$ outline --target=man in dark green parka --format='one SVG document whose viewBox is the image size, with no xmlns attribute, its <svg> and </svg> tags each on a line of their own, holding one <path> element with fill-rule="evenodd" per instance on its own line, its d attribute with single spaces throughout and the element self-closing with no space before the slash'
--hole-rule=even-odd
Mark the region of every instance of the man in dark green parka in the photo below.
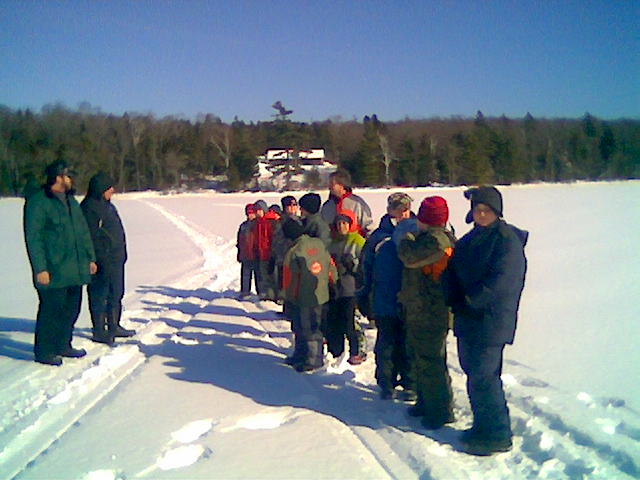
<svg viewBox="0 0 640 480">
<path fill-rule="evenodd" d="M 91 237 L 83 214 L 74 196 L 72 174 L 65 162 L 61 160 L 48 165 L 45 170 L 47 181 L 43 188 L 27 200 L 24 216 L 24 231 L 27 250 L 33 274 L 33 281 L 39 297 L 39 306 L 36 323 L 34 351 L 36 362 L 51 365 L 61 365 L 63 357 L 80 357 L 86 354 L 85 349 L 74 349 L 71 344 L 73 329 L 80 311 L 83 285 L 88 284 L 97 270 Z"/>
</svg>

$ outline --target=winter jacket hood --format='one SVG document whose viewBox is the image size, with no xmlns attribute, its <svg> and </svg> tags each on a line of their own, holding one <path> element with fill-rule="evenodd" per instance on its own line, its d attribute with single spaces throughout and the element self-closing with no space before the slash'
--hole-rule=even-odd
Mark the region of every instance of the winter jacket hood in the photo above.
<svg viewBox="0 0 640 480">
<path fill-rule="evenodd" d="M 105 191 L 106 191 L 114 185 L 113 181 L 107 174 L 103 172 L 99 172 L 90 179 L 88 188 L 87 193 L 87 197 L 98 199 L 102 198 Z"/>
<path fill-rule="evenodd" d="M 82 209 L 90 232 L 99 266 L 104 266 L 110 264 L 114 265 L 123 263 L 127 260 L 126 237 L 123 225 L 117 210 L 110 200 L 105 200 L 103 193 L 113 186 L 113 181 L 107 174 L 100 172 L 90 179 L 87 193 L 81 204 Z"/>
</svg>

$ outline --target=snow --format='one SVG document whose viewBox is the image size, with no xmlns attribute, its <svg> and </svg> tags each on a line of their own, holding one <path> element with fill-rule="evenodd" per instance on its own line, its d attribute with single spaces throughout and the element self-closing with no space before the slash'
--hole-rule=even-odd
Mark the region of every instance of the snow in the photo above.
<svg viewBox="0 0 640 480">
<path fill-rule="evenodd" d="M 640 182 L 501 187 L 507 220 L 531 232 L 527 252 L 529 268 L 515 344 L 505 350 L 504 380 L 515 435 L 513 451 L 483 459 L 459 452 L 458 432 L 470 425 L 471 415 L 453 336 L 449 337 L 449 364 L 454 388 L 456 423 L 436 431 L 425 431 L 416 419 L 407 416 L 404 402 L 379 400 L 375 382 L 373 353 L 362 365 L 350 366 L 345 358 L 329 359 L 323 371 L 301 375 L 281 363 L 291 346 L 289 325 L 273 303 L 237 298 L 239 267 L 235 260 L 235 235 L 245 204 L 263 198 L 272 205 L 285 194 L 220 194 L 209 192 L 165 196 L 150 192 L 116 196 L 114 201 L 124 221 L 129 240 L 124 325 L 139 332 L 112 349 L 90 341 L 90 319 L 85 305 L 76 328 L 74 345 L 88 349 L 87 358 L 66 360 L 60 369 L 32 362 L 33 327 L 37 306 L 22 238 L 22 200 L 0 199 L 0 264 L 5 272 L 0 278 L 0 373 L 3 394 L 0 398 L 0 478 L 116 480 L 139 478 L 294 478 L 509 479 L 640 478 L 640 357 L 639 348 L 640 256 L 637 251 L 640 217 Z M 460 187 L 410 190 L 416 202 L 433 193 L 447 198 L 458 237 L 468 230 L 463 220 L 468 208 Z M 371 204 L 376 219 L 382 215 L 389 189 L 357 191 Z M 376 332 L 366 329 L 371 346 Z"/>
</svg>

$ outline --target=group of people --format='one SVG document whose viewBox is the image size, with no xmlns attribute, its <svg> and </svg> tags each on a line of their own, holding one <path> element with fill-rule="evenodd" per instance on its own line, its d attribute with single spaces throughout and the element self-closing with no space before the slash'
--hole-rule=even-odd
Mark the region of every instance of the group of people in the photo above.
<svg viewBox="0 0 640 480">
<path fill-rule="evenodd" d="M 371 210 L 364 200 L 353 193 L 349 173 L 339 170 L 329 177 L 330 196 L 324 203 L 317 193 L 282 197 L 280 206 L 258 201 L 245 207 L 246 219 L 238 229 L 237 243 L 241 274 L 241 295 L 250 295 L 253 281 L 260 297 L 283 304 L 283 313 L 291 321 L 294 349 L 285 361 L 299 372 L 312 372 L 324 364 L 324 347 L 336 358 L 345 354 L 345 339 L 349 349 L 348 363 L 361 364 L 367 356 L 365 335 L 356 319 L 356 308 L 378 328 L 375 347 L 376 379 L 382 400 L 399 397 L 412 403 L 407 413 L 421 418 L 423 427 L 434 430 L 454 421 L 453 398 L 446 358 L 446 340 L 449 328 L 454 330 L 461 367 L 467 376 L 467 387 L 474 423 L 460 438 L 466 452 L 481 455 L 510 450 L 512 443 L 510 419 L 501 379 L 504 346 L 513 343 L 527 265 L 524 249 L 529 234 L 503 220 L 503 198 L 494 186 L 481 186 L 464 192 L 472 207 L 465 218 L 474 227 L 458 241 L 448 226 L 449 208 L 444 198 L 432 195 L 422 200 L 414 214 L 412 197 L 402 192 L 391 193 L 387 200 L 387 210 L 373 231 Z M 87 287 L 94 341 L 113 346 L 115 337 L 129 337 L 136 333 L 120 326 L 127 249 L 124 226 L 112 201 L 114 181 L 101 171 L 91 178 L 86 196 L 80 205 L 74 198 L 73 173 L 65 161 L 57 161 L 45 167 L 46 184 L 25 197 L 24 222 L 25 240 L 39 302 L 35 332 L 34 352 L 36 363 L 59 366 L 64 359 L 86 356 L 86 350 L 72 347 L 73 330 L 80 311 L 83 285 Z"/>
<path fill-rule="evenodd" d="M 294 351 L 286 362 L 299 371 L 310 371 L 323 366 L 323 345 L 326 339 L 328 351 L 337 358 L 345 353 L 345 337 L 349 345 L 348 362 L 355 365 L 363 362 L 366 357 L 366 340 L 360 325 L 355 320 L 358 267 L 367 232 L 372 220 L 370 208 L 363 199 L 352 193 L 348 173 L 336 172 L 330 176 L 331 197 L 323 204 L 317 193 L 307 193 L 297 200 L 291 195 L 281 198 L 281 205 L 268 205 L 262 200 L 245 206 L 246 220 L 239 226 L 237 240 L 238 260 L 241 264 L 241 297 L 250 294 L 253 280 L 260 298 L 283 303 L 283 311 L 291 321 L 295 340 Z"/>
<path fill-rule="evenodd" d="M 413 199 L 407 193 L 395 192 L 387 198 L 387 211 L 373 232 L 370 206 L 352 191 L 349 174 L 339 170 L 329 177 L 330 196 L 323 205 L 319 194 L 307 193 L 297 201 L 293 196 L 282 197 L 281 207 L 260 201 L 245 207 L 247 219 L 238 230 L 238 257 L 242 270 L 241 295 L 250 294 L 253 275 L 260 297 L 284 303 L 283 314 L 291 321 L 294 338 L 293 353 L 284 361 L 300 372 L 309 372 L 323 366 L 323 342 L 334 357 L 342 355 L 348 339 L 350 364 L 360 364 L 366 357 L 366 342 L 355 316 L 356 308 L 378 328 L 375 346 L 376 378 L 382 400 L 397 397 L 412 403 L 407 414 L 421 418 L 423 427 L 434 430 L 454 421 L 453 396 L 447 364 L 446 343 L 447 333 L 453 326 L 461 365 L 467 377 L 467 390 L 474 418 L 472 427 L 462 433 L 461 441 L 466 452 L 481 455 L 510 450 L 513 439 L 501 377 L 504 346 L 513 342 L 526 271 L 525 245 L 529 234 L 503 221 L 503 197 L 493 185 L 466 190 L 465 195 L 472 205 L 465 222 L 474 224 L 472 229 L 458 241 L 448 224 L 450 212 L 445 198 L 431 195 L 420 202 L 416 215 L 412 210 Z"/>
<path fill-rule="evenodd" d="M 120 324 L 124 291 L 124 266 L 127 259 L 126 238 L 122 221 L 111 199 L 114 192 L 114 183 L 107 174 L 100 172 L 91 178 L 86 196 L 79 205 L 75 198 L 73 185 L 74 173 L 65 161 L 59 160 L 48 165 L 45 170 L 46 182 L 41 187 L 25 193 L 24 222 L 25 241 L 39 303 L 36 321 L 34 346 L 35 362 L 47 365 L 60 366 L 65 358 L 79 358 L 86 355 L 86 349 L 72 347 L 73 330 L 81 309 L 82 285 L 87 286 L 94 341 L 112 346 L 116 337 L 131 337 L 136 331 L 123 328 Z"/>
</svg>

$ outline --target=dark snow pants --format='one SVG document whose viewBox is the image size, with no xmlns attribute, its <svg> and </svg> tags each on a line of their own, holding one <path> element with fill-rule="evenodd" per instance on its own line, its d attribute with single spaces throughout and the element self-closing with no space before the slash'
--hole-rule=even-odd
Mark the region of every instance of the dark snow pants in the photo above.
<svg viewBox="0 0 640 480">
<path fill-rule="evenodd" d="M 376 318 L 377 329 L 378 327 L 376 342 L 374 349 L 376 360 L 376 370 L 375 374 L 378 385 L 384 390 L 392 390 L 398 385 L 402 385 L 404 388 L 413 389 L 409 382 L 409 363 L 407 357 L 405 342 L 406 330 L 405 324 L 403 318 L 397 317 L 384 316 Z"/>
<path fill-rule="evenodd" d="M 483 435 L 492 438 L 511 438 L 512 434 L 511 430 L 509 413 L 501 379 L 504 345 L 489 345 L 466 341 L 464 338 L 458 338 L 458 350 L 461 367 L 467 376 L 467 389 L 472 411 L 474 415 L 473 428 Z"/>
<path fill-rule="evenodd" d="M 81 309 L 82 291 L 82 286 L 71 286 L 63 288 L 38 289 L 39 305 L 36 322 L 35 333 L 34 354 L 38 358 L 59 354 L 71 347 L 72 333 Z"/>
<path fill-rule="evenodd" d="M 258 272 L 257 279 L 257 284 L 258 294 L 262 297 L 269 299 L 276 299 L 275 282 L 273 271 L 274 265 L 273 260 L 258 260 L 257 265 Z"/>
<path fill-rule="evenodd" d="M 241 262 L 241 294 L 251 294 L 252 282 L 253 278 L 257 294 L 258 290 L 258 262 L 255 260 L 245 260 Z"/>
<path fill-rule="evenodd" d="M 349 354 L 352 356 L 365 352 L 360 352 L 361 336 L 362 332 L 356 329 L 355 318 L 355 313 L 356 301 L 355 297 L 340 297 L 329 302 L 326 325 L 326 329 L 324 333 L 327 342 L 328 350 L 334 357 L 338 357 L 343 354 L 345 345 L 344 339 L 346 335 L 349 345 Z"/>
<path fill-rule="evenodd" d="M 410 363 L 411 384 L 414 385 L 417 396 L 417 406 L 422 409 L 424 418 L 431 423 L 443 423 L 453 417 L 453 396 L 447 364 L 446 342 L 448 331 L 448 312 L 444 304 L 442 311 L 415 311 L 407 309 L 406 324 L 406 344 L 408 359 Z"/>
<path fill-rule="evenodd" d="M 317 368 L 323 365 L 323 336 L 320 328 L 322 317 L 323 306 L 320 305 L 312 307 L 298 307 L 292 319 L 292 330 L 294 334 L 294 340 L 295 344 L 293 356 L 302 363 Z"/>
<path fill-rule="evenodd" d="M 107 264 L 99 263 L 97 272 L 93 277 L 91 282 L 87 288 L 91 317 L 94 321 L 101 318 L 103 315 L 121 311 L 122 305 L 122 299 L 124 295 L 124 284 L 125 280 L 124 261 L 117 261 Z"/>
</svg>

